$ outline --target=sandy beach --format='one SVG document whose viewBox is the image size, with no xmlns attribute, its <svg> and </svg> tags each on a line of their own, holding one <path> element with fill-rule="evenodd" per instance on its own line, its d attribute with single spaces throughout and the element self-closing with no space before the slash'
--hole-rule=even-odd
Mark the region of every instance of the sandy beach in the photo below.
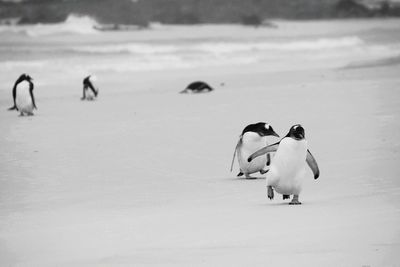
<svg viewBox="0 0 400 267">
<path fill-rule="evenodd" d="M 285 31 L 285 37 L 297 33 L 296 39 L 328 38 L 358 35 L 366 44 L 374 43 L 374 48 L 365 53 L 364 48 L 341 48 L 343 55 L 335 50 L 328 58 L 324 50 L 300 52 L 277 51 L 268 61 L 206 66 L 207 61 L 191 68 L 177 67 L 157 69 L 110 71 L 106 68 L 97 69 L 99 97 L 96 101 L 80 101 L 83 73 L 93 70 L 88 64 L 91 59 L 116 66 L 126 54 L 86 55 L 64 56 L 65 66 L 55 61 L 55 69 L 51 64 L 37 65 L 38 53 L 27 54 L 29 65 L 25 68 L 20 67 L 21 51 L 13 58 L 3 52 L 15 42 L 40 46 L 42 40 L 57 48 L 56 37 L 31 38 L 17 33 L 5 33 L 10 38 L 1 40 L 0 94 L 0 266 L 361 266 L 399 266 L 400 232 L 400 69 L 399 50 L 393 54 L 374 54 L 388 42 L 395 48 L 400 48 L 400 25 L 398 20 L 296 23 L 281 22 L 271 35 L 280 40 L 279 30 Z M 309 146 L 319 165 L 322 174 L 318 180 L 314 180 L 310 169 L 300 198 L 302 206 L 290 206 L 278 194 L 272 202 L 267 198 L 265 175 L 253 180 L 237 178 L 238 165 L 229 173 L 230 162 L 239 135 L 246 125 L 260 121 L 268 122 L 283 137 L 294 123 L 300 123 L 304 126 Z M 17 112 L 6 111 L 12 104 L 11 87 L 21 72 L 29 72 L 34 79 L 37 108 L 33 117 L 19 117 Z M 193 80 L 205 80 L 217 89 L 209 94 L 177 94 Z M 182 39 L 188 29 L 175 26 L 166 43 Z M 257 30 L 242 28 L 243 37 L 257 39 Z M 198 33 L 205 38 L 220 34 L 200 27 Z M 138 39 L 152 42 L 152 32 L 140 32 Z M 86 38 L 98 40 L 103 37 L 97 34 Z M 73 45 L 86 41 L 72 36 L 67 38 L 78 39 Z M 236 32 L 236 26 L 223 26 Z M 274 137 L 269 137 L 270 142 L 279 141 Z"/>
</svg>

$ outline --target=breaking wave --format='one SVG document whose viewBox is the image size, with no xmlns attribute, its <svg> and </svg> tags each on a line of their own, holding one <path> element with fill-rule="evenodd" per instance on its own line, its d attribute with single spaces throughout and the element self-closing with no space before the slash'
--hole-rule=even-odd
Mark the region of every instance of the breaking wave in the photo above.
<svg viewBox="0 0 400 267">
<path fill-rule="evenodd" d="M 219 54 L 242 53 L 251 52 L 274 51 L 308 51 L 333 49 L 348 48 L 360 46 L 364 44 L 363 40 L 355 36 L 349 36 L 351 37 L 333 38 L 331 39 L 325 38 L 313 40 L 306 40 L 287 42 L 275 42 L 271 41 L 265 42 L 254 42 L 250 43 L 242 42 L 204 42 L 200 43 L 196 42 L 191 43 L 165 44 L 130 43 L 122 44 L 112 44 L 97 46 L 81 46 L 72 48 L 73 52 L 108 54 L 124 53 L 139 54 L 150 54 L 185 53 L 204 53 Z"/>
</svg>

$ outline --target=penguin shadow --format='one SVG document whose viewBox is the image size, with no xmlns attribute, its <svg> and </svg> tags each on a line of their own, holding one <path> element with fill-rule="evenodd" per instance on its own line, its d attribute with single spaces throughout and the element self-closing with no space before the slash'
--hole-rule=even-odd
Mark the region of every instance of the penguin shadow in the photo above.
<svg viewBox="0 0 400 267">
<path fill-rule="evenodd" d="M 266 178 L 267 177 L 257 176 L 248 178 L 244 177 L 240 177 L 234 176 L 236 177 L 229 177 L 225 180 L 236 181 L 250 181 L 265 180 Z"/>
<path fill-rule="evenodd" d="M 97 98 L 93 97 L 88 97 L 84 98 L 79 99 L 82 101 L 93 102 L 97 100 Z"/>
<path fill-rule="evenodd" d="M 296 207 L 309 206 L 310 203 L 301 202 L 301 205 L 290 205 L 290 199 L 289 201 L 280 199 L 275 199 L 274 197 L 274 199 L 270 201 L 268 198 L 267 201 L 264 203 L 258 205 L 263 207 L 268 206 L 282 207 L 280 206 Z M 267 196 L 266 197 L 267 199 Z M 286 201 L 288 202 L 285 202 Z"/>
<path fill-rule="evenodd" d="M 17 116 L 20 117 L 25 117 L 30 118 L 34 116 L 36 116 L 32 113 L 25 114 L 21 113 Z"/>
</svg>

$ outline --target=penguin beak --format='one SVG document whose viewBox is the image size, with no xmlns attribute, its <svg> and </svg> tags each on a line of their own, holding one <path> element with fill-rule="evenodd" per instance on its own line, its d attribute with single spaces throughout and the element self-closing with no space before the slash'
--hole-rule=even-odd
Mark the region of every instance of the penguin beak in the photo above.
<svg viewBox="0 0 400 267">
<path fill-rule="evenodd" d="M 272 135 L 276 137 L 281 137 L 275 132 L 273 132 Z"/>
</svg>

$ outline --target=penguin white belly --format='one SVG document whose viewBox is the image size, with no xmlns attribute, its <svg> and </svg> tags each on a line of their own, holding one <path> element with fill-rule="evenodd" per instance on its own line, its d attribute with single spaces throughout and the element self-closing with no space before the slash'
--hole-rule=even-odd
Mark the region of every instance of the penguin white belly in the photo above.
<svg viewBox="0 0 400 267">
<path fill-rule="evenodd" d="M 32 113 L 33 109 L 33 104 L 29 88 L 29 83 L 25 81 L 19 84 L 16 91 L 16 105 L 19 111 L 21 112 Z"/>
<path fill-rule="evenodd" d="M 92 90 L 90 89 L 86 89 L 85 95 L 86 93 L 86 98 L 89 100 L 94 100 L 96 97 Z"/>
<path fill-rule="evenodd" d="M 251 155 L 255 152 L 267 145 L 266 137 L 260 137 L 257 133 L 248 132 L 243 135 L 242 139 L 242 143 L 238 149 L 237 154 L 240 170 L 245 174 L 249 174 L 253 173 L 258 172 L 263 169 L 266 165 L 267 159 L 266 155 L 258 157 L 249 163 L 247 159 Z"/>
<path fill-rule="evenodd" d="M 290 138 L 286 138 L 281 141 L 277 152 L 271 163 L 270 170 L 267 174 L 267 186 L 272 186 L 279 194 L 290 195 L 294 194 L 297 195 L 301 192 L 302 182 L 305 172 L 306 163 L 307 143 L 305 140 L 297 141 Z"/>
</svg>

